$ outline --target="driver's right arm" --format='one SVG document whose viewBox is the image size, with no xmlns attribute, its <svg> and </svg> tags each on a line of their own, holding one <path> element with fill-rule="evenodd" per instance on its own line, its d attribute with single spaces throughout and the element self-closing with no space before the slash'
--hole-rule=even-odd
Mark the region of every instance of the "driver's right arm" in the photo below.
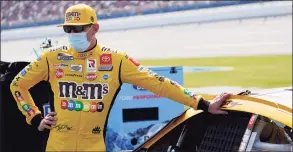
<svg viewBox="0 0 293 152">
<path fill-rule="evenodd" d="M 32 97 L 29 91 L 29 89 L 39 82 L 43 80 L 48 80 L 48 71 L 49 67 L 48 66 L 47 57 L 48 51 L 44 51 L 41 56 L 41 57 L 32 62 L 28 65 L 21 71 L 16 76 L 10 85 L 10 89 L 19 109 L 26 118 L 26 122 L 31 125 L 35 126 L 37 128 L 41 122 L 42 118 L 41 112 L 35 104 Z"/>
</svg>

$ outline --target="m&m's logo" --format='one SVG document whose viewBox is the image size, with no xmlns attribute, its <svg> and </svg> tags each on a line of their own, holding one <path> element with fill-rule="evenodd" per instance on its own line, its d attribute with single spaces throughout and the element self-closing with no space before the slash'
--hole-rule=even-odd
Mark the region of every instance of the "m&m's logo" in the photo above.
<svg viewBox="0 0 293 152">
<path fill-rule="evenodd" d="M 85 102 L 69 100 L 61 100 L 61 109 L 66 110 L 72 111 L 76 111 L 93 112 L 102 112 L 104 108 L 104 104 L 101 102 L 93 102 L 95 101 L 89 102 Z"/>
</svg>

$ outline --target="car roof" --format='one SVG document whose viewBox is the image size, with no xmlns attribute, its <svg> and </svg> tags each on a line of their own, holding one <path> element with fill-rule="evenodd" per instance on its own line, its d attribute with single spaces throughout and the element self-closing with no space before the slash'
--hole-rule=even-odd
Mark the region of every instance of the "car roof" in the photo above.
<svg viewBox="0 0 293 152">
<path fill-rule="evenodd" d="M 251 96 L 266 100 L 277 103 L 290 108 L 292 109 L 292 86 L 288 87 L 277 88 L 269 89 L 265 89 L 252 92 Z"/>
</svg>

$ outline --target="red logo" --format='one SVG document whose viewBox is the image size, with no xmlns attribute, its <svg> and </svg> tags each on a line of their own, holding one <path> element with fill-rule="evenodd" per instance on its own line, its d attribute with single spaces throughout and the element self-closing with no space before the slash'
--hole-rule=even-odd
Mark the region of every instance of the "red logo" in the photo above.
<svg viewBox="0 0 293 152">
<path fill-rule="evenodd" d="M 129 59 L 134 65 L 139 66 L 141 64 L 138 62 L 134 59 L 130 57 Z"/>
<path fill-rule="evenodd" d="M 96 79 L 97 78 L 96 74 L 92 73 L 86 75 L 86 79 L 91 81 Z"/>
<path fill-rule="evenodd" d="M 103 65 L 107 65 L 112 64 L 112 58 L 111 54 L 102 54 L 100 57 L 100 64 Z"/>
<path fill-rule="evenodd" d="M 30 116 L 34 114 L 34 110 L 30 108 L 27 113 L 28 113 L 29 117 Z"/>
<path fill-rule="evenodd" d="M 98 103 L 92 102 L 90 104 L 90 112 L 96 112 L 97 108 L 98 105 L 96 104 Z"/>
<path fill-rule="evenodd" d="M 56 69 L 56 73 L 55 74 L 57 78 L 62 78 L 64 74 L 64 73 L 63 69 Z"/>
<path fill-rule="evenodd" d="M 61 103 L 61 109 L 65 110 L 66 108 L 67 110 L 68 105 L 68 101 L 66 100 L 62 100 Z"/>
<path fill-rule="evenodd" d="M 96 63 L 95 59 L 88 59 L 88 63 L 89 61 L 88 66 L 90 68 L 95 68 L 95 63 Z"/>
<path fill-rule="evenodd" d="M 18 98 L 17 96 L 18 101 L 23 101 L 23 99 L 20 95 Z"/>
<path fill-rule="evenodd" d="M 257 117 L 257 115 L 253 115 L 250 120 L 248 126 L 248 128 L 252 129 L 254 123 Z"/>
</svg>

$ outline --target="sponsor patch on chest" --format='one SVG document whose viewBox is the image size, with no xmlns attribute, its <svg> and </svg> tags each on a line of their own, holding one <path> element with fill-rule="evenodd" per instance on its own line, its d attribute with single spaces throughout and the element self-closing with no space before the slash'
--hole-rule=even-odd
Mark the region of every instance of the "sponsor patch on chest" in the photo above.
<svg viewBox="0 0 293 152">
<path fill-rule="evenodd" d="M 108 94 L 109 90 L 109 86 L 108 83 L 84 83 L 80 85 L 74 82 L 63 81 L 59 81 L 58 83 L 59 87 L 59 97 L 62 98 L 68 98 L 77 99 L 79 96 L 81 99 L 88 100 L 103 100 L 103 97 Z"/>
</svg>

